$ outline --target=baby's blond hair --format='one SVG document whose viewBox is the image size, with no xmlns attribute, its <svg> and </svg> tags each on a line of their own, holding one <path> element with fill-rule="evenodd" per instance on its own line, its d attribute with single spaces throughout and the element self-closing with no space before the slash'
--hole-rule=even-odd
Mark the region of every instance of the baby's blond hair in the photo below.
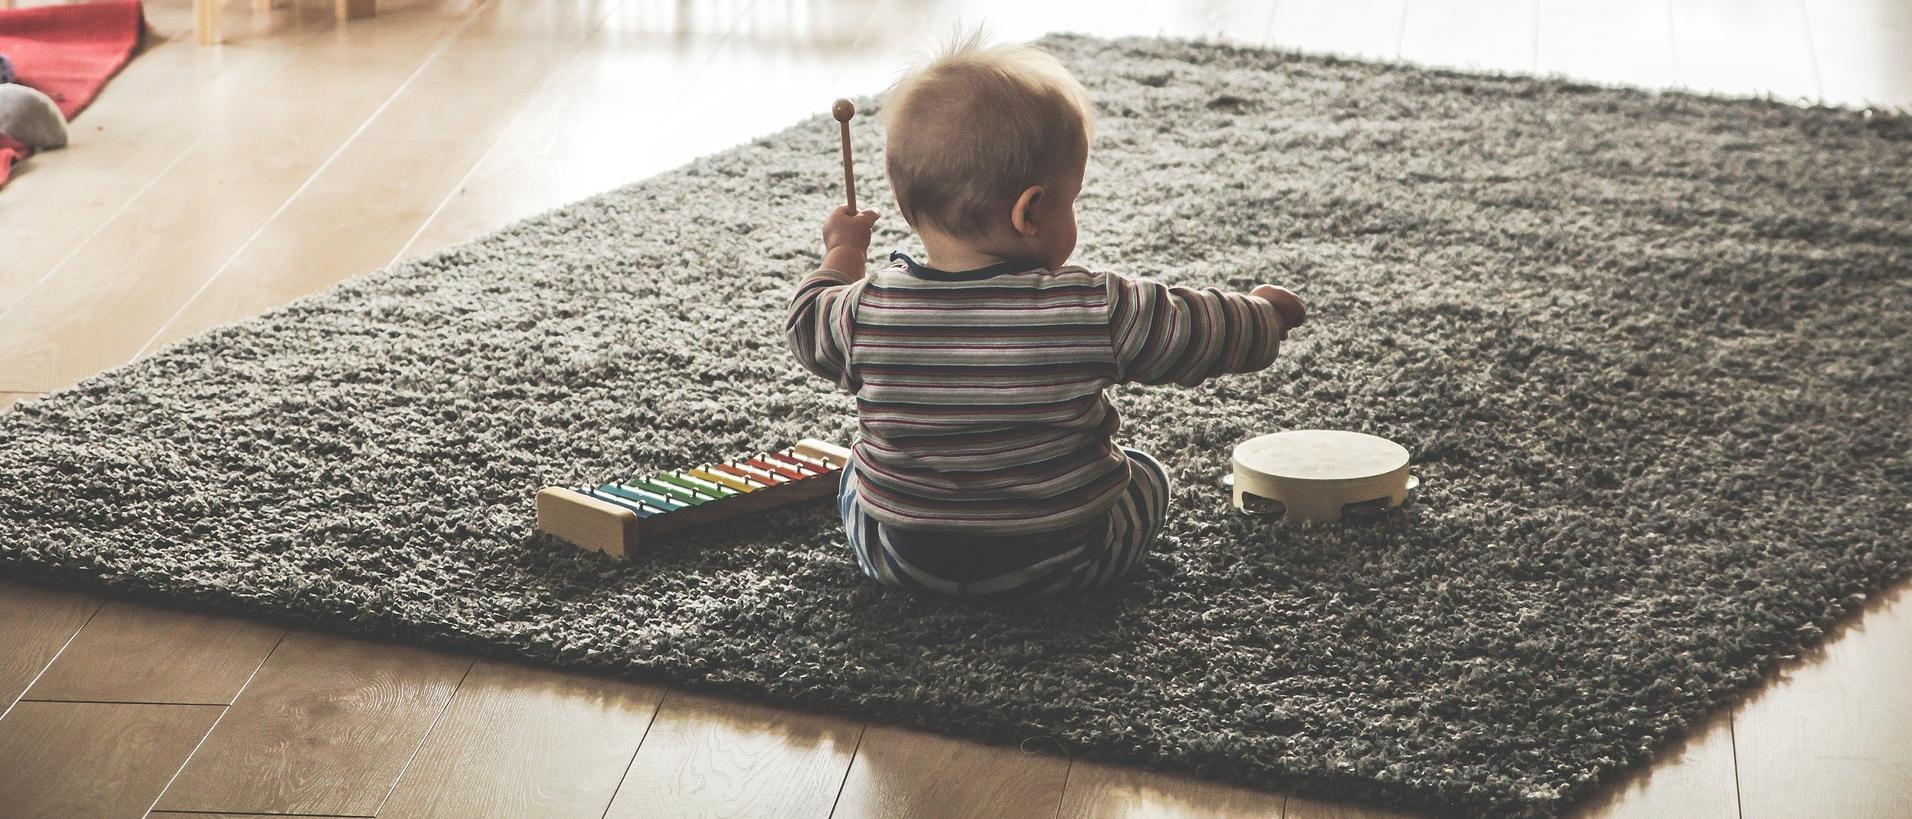
<svg viewBox="0 0 1912 819">
<path fill-rule="evenodd" d="M 1084 161 L 1092 129 L 1092 111 L 1083 87 L 1052 55 L 1030 44 L 982 47 L 980 31 L 958 39 L 924 67 L 907 74 L 887 91 L 882 111 L 887 132 L 886 167 L 900 211 L 912 225 L 929 224 L 956 237 L 982 237 L 1007 224 L 1007 214 L 1025 188 L 1053 183 Z"/>
</svg>

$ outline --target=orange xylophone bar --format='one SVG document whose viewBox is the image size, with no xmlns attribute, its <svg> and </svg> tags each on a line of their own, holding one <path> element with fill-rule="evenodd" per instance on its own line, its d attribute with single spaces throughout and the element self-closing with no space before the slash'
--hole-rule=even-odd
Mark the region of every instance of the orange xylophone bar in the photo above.
<svg viewBox="0 0 1912 819">
<path fill-rule="evenodd" d="M 806 439 L 780 452 L 765 452 L 724 463 L 605 482 L 597 485 L 544 487 L 536 497 L 538 528 L 575 545 L 623 558 L 638 552 L 642 543 L 683 530 L 760 510 L 835 495 L 839 474 L 851 458 L 848 450 L 827 442 Z"/>
</svg>

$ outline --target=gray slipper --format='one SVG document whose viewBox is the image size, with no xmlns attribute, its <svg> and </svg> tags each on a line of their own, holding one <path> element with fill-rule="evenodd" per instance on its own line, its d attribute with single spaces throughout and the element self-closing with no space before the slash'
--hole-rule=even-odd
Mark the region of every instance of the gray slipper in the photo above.
<svg viewBox="0 0 1912 819">
<path fill-rule="evenodd" d="M 19 84 L 0 84 L 0 132 L 36 149 L 58 148 L 67 145 L 68 135 L 66 119 L 52 99 L 39 91 Z"/>
</svg>

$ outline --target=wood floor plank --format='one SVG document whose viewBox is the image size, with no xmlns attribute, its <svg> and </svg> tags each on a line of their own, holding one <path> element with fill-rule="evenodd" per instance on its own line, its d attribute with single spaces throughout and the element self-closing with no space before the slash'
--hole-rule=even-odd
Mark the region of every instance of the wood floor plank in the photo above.
<svg viewBox="0 0 1912 819">
<path fill-rule="evenodd" d="M 477 18 L 455 29 L 351 140 L 225 264 L 193 294 L 176 315 L 165 315 L 150 342 L 134 352 L 142 355 L 216 325 L 249 317 L 348 278 L 382 267 L 397 259 L 406 245 L 549 78 L 546 71 L 500 71 L 498 66 L 512 64 L 560 65 L 598 23 L 579 24 L 577 30 L 540 37 L 500 37 L 498 27 L 510 28 L 509 15 L 493 3 L 478 8 Z M 563 17 L 580 13 L 558 9 L 554 0 L 531 4 Z M 600 22 L 605 13 L 594 9 L 584 16 Z M 341 233 L 354 237 L 349 243 L 334 240 Z"/>
<path fill-rule="evenodd" d="M 615 819 L 655 816 L 700 817 L 828 817 L 856 748 L 861 726 L 848 720 L 673 690 L 666 696 L 606 816 Z"/>
<path fill-rule="evenodd" d="M 463 29 L 445 44 L 365 127 L 362 137 L 377 140 L 412 140 L 489 142 L 508 126 L 550 76 L 544 71 L 498 71 L 499 65 L 521 60 L 547 65 L 560 62 L 576 48 L 574 38 L 503 39 L 479 36 Z"/>
<path fill-rule="evenodd" d="M 924 21 L 921 27 L 939 42 L 948 39 L 953 28 L 952 18 L 960 16 L 966 25 L 984 25 L 992 41 L 1013 42 L 1033 40 L 1048 32 L 1065 30 L 1094 35 L 1112 36 L 1117 32 L 1154 34 L 1162 30 L 1165 22 L 1176 10 L 1166 3 L 1103 3 L 1091 13 L 1078 6 L 1060 2 L 1034 3 L 1015 0 L 970 0 L 960 6 L 946 9 L 943 20 Z M 845 25 L 861 26 L 862 20 L 844 20 Z M 908 4 L 894 4 L 907 11 L 913 7 Z"/>
<path fill-rule="evenodd" d="M 222 47 L 214 49 L 196 45 L 192 4 L 186 0 L 145 0 L 151 26 L 170 40 L 179 40 L 204 50 L 227 53 L 256 50 L 268 41 L 274 45 L 304 42 L 315 37 L 361 35 L 367 26 L 349 26 L 336 19 L 331 4 L 280 2 L 268 13 L 253 8 L 251 3 L 228 2 L 220 4 Z M 445 8 L 457 5 L 443 0 L 382 0 L 381 10 L 391 12 L 376 22 L 385 25 L 416 25 L 416 18 L 426 13 L 442 13 Z"/>
<path fill-rule="evenodd" d="M 1399 57 L 1404 60 L 1431 66 L 1527 73 L 1534 71 L 1536 39 L 1535 0 L 1414 0 L 1406 6 Z"/>
<path fill-rule="evenodd" d="M 941 5 L 860 0 L 832 0 L 810 7 L 764 2 L 754 4 L 730 43 L 759 51 L 792 51 L 813 54 L 821 50 L 851 51 L 856 53 L 901 52 L 921 56 L 943 46 L 960 25 L 983 26 L 992 42 L 1008 42 L 1031 39 L 1054 29 L 1055 14 L 1071 12 L 1064 3 L 1025 4 L 1020 14 L 1005 10 L 1006 0 L 975 0 Z M 1129 3 L 1107 5 L 1116 18 L 1159 15 L 1149 4 Z M 892 74 L 870 76 L 865 84 L 879 90 L 895 78 Z M 1084 31 L 1088 21 L 1078 14 L 1071 30 Z"/>
<path fill-rule="evenodd" d="M 197 291 L 318 168 L 332 147 L 318 146 L 305 150 L 234 150 L 228 143 L 210 142 L 193 149 L 61 263 L 48 280 L 17 303 L 0 330 L 0 389 L 55 390 L 130 360 L 169 317 Z M 213 196 L 221 201 L 219 208 L 198 206 Z"/>
<path fill-rule="evenodd" d="M 165 810 L 372 815 L 445 707 L 472 660 L 418 649 L 298 631 L 286 636 L 154 807 Z"/>
<path fill-rule="evenodd" d="M 46 202 L 67 223 L 100 217 L 78 232 L 54 224 L 27 243 L 29 255 L 45 258 L 21 269 L 22 290 L 0 306 L 0 389 L 50 391 L 129 360 L 237 254 L 262 227 L 435 52 L 450 21 L 433 18 L 413 24 L 381 23 L 342 38 L 295 39 L 268 51 L 235 50 L 234 65 L 202 68 L 192 45 L 167 44 L 162 61 L 205 72 L 204 76 L 165 78 L 192 91 L 155 90 L 156 100 L 136 100 L 86 119 L 121 136 L 118 141 L 76 140 L 74 150 L 108 152 L 84 164 L 95 173 L 110 173 L 108 188 L 130 177 L 139 183 L 127 196 L 93 203 Z M 73 177 L 62 182 L 86 191 L 94 187 L 87 179 Z"/>
<path fill-rule="evenodd" d="M 210 101 L 224 94 L 238 93 L 241 76 L 256 63 L 246 55 L 233 55 L 225 61 L 195 50 L 190 43 L 162 41 L 137 55 L 73 123 L 74 134 L 68 147 L 36 156 L 17 167 L 0 200 L 0 219 L 11 236 L 8 258 L 0 262 L 0 315 L 16 304 L 66 257 L 195 145 L 199 133 L 194 128 L 210 118 Z M 229 73 L 218 70 L 229 63 L 234 69 Z"/>
<path fill-rule="evenodd" d="M 515 220 L 653 175 L 735 142 L 741 142 L 815 112 L 816 102 L 852 91 L 826 89 L 823 84 L 852 53 L 861 21 L 874 12 L 829 4 L 796 12 L 773 3 L 700 10 L 687 20 L 653 19 L 659 10 L 653 3 L 619 5 L 604 26 L 551 66 L 548 81 L 402 251 L 399 259 L 426 254 L 495 230 Z M 791 36 L 787 13 L 804 17 L 803 35 L 790 44 L 764 39 Z M 741 90 L 762 103 L 741 109 L 727 103 Z M 873 79 L 868 91 L 881 89 Z"/>
<path fill-rule="evenodd" d="M 424 255 L 491 232 L 517 220 L 637 180 L 670 166 L 671 160 L 641 146 L 643 136 L 658 125 L 651 117 L 664 117 L 702 61 L 700 57 L 683 50 L 648 51 L 593 45 L 583 47 L 559 80 L 566 84 L 566 93 L 538 94 L 510 127 L 504 131 L 397 256 L 404 259 Z M 617 134 L 616 138 L 586 140 L 579 134 Z M 559 140 L 569 143 L 561 150 L 553 150 Z M 566 123 L 563 129 L 552 129 L 554 122 Z"/>
<path fill-rule="evenodd" d="M 247 318 L 347 279 L 387 266 L 482 154 L 483 143 L 459 141 L 374 140 L 357 138 L 279 213 L 164 326 L 140 354 L 145 354 L 220 324 Z"/>
<path fill-rule="evenodd" d="M 646 37 L 631 33 L 581 45 L 570 58 L 553 67 L 553 91 L 537 93 L 397 256 L 411 259 L 493 231 L 514 221 L 640 179 L 692 159 L 697 155 L 667 154 L 649 140 L 670 119 L 721 37 Z"/>
<path fill-rule="evenodd" d="M 824 110 L 830 100 L 840 96 L 880 92 L 887 81 L 921 55 L 911 51 L 937 47 L 937 39 L 918 40 L 913 49 L 906 36 L 894 31 L 900 18 L 914 15 L 940 39 L 954 29 L 954 16 L 919 13 L 913 8 L 876 3 L 866 6 L 841 1 L 817 38 L 766 48 L 761 42 L 764 13 L 775 8 L 774 4 L 759 4 L 738 24 L 753 34 L 740 33 L 717 44 L 668 114 L 641 135 L 641 150 L 654 172 L 681 165 L 694 158 L 771 133 Z M 602 145 L 614 144 L 617 129 L 602 129 L 587 135 L 572 132 L 554 146 L 553 154 L 564 157 L 582 149 L 587 153 L 603 153 Z M 1144 6 L 1110 6 L 1104 20 L 1150 18 L 1157 13 Z M 880 161 L 867 156 L 858 162 L 860 176 L 881 175 Z M 1035 9 L 1023 3 L 1026 13 L 1017 15 L 1019 25 L 1028 24 Z M 756 103 L 743 110 L 730 101 L 748 96 Z M 997 32 L 1003 40 L 1015 37 Z"/>
<path fill-rule="evenodd" d="M 1739 804 L 1730 715 L 1723 715 L 1698 729 L 1684 741 L 1660 752 L 1651 764 L 1578 804 L 1570 815 L 1584 819 L 1650 819 L 1673 816 L 1685 819 L 1738 819 Z"/>
<path fill-rule="evenodd" d="M 1673 82 L 1673 49 L 1670 11 L 1666 0 L 1610 0 L 1597 4 L 1568 0 L 1539 0 L 1536 24 L 1536 70 L 1543 74 L 1557 74 L 1595 82 L 1653 88 L 1664 88 Z"/>
<path fill-rule="evenodd" d="M 1283 815 L 1284 819 L 1414 819 L 1421 814 L 1349 803 L 1331 802 L 1296 796 L 1288 798 Z"/>
<path fill-rule="evenodd" d="M 494 148 L 447 198 L 397 255 L 402 260 L 427 255 L 483 236 L 521 220 L 627 181 L 625 175 L 600 166 L 523 157 L 508 149 Z"/>
<path fill-rule="evenodd" d="M 289 32 L 266 37 L 259 45 L 236 49 L 229 46 L 221 51 L 257 51 L 269 56 L 253 72 L 261 94 L 309 99 L 356 99 L 371 93 L 382 100 L 390 98 L 468 21 L 477 4 L 468 0 L 427 1 L 366 20 L 340 24 L 326 11 L 307 4 L 294 4 Z M 329 64 L 333 70 L 319 73 L 314 67 Z"/>
<path fill-rule="evenodd" d="M 1910 582 L 1880 597 L 1857 620 L 1835 633 L 1822 650 L 1802 659 L 1804 664 L 1786 669 L 1735 713 L 1733 721 L 1742 810 L 1744 819 L 1809 816 L 1902 817 L 1912 801 L 1912 689 L 1912 586 Z"/>
<path fill-rule="evenodd" d="M 838 800 L 834 817 L 922 817 L 927 818 L 975 816 L 1053 818 L 1059 808 L 1069 762 L 1063 758 L 1041 753 L 1027 753 L 1015 746 L 987 745 L 929 733 L 873 725 L 866 728 Z"/>
<path fill-rule="evenodd" d="M 21 584 L 0 580 L 0 634 L 7 638 L 0 641 L 0 715 L 4 713 L 48 666 L 103 603 L 100 599 L 91 595 Z"/>
<path fill-rule="evenodd" d="M 73 817 L 121 817 L 142 815 L 221 714 L 218 706 L 178 705 L 21 702 L 0 721 L 0 793 L 5 795 L 0 811 L 8 817 L 62 819 Z"/>
<path fill-rule="evenodd" d="M 1272 0 L 1211 0 L 1199 3 L 1031 3 L 1020 0 L 972 0 L 942 7 L 894 3 L 887 9 L 879 9 L 877 26 L 864 38 L 872 45 L 899 35 L 908 38 L 927 35 L 931 44 L 939 44 L 960 26 L 984 25 L 992 41 L 1029 41 L 1051 32 L 1066 31 L 1102 36 L 1142 35 L 1208 39 L 1247 44 L 1260 44 L 1275 4 Z"/>
<path fill-rule="evenodd" d="M 153 188 L 172 165 L 206 139 L 248 140 L 271 134 L 282 139 L 305 133 L 318 140 L 332 127 L 357 128 L 371 108 L 355 111 L 337 103 L 383 102 L 408 77 L 465 12 L 466 0 L 402 4 L 390 13 L 340 29 L 330 12 L 299 3 L 269 15 L 251 15 L 238 3 L 225 3 L 228 46 L 207 49 L 194 44 L 190 3 L 147 3 L 148 42 L 75 122 L 75 137 L 66 148 L 38 156 L 20 166 L 0 202 L 0 221 L 13 237 L 31 238 L 10 243 L 8 260 L 0 261 L 0 314 L 12 307 L 138 195 Z M 333 118 L 319 127 L 280 131 L 269 112 L 285 100 L 330 100 L 326 106 L 305 106 Z M 249 38 L 270 40 L 268 48 L 232 43 Z M 265 153 L 279 150 L 273 141 L 259 140 Z M 222 202 L 215 193 L 200 202 Z"/>
<path fill-rule="evenodd" d="M 101 608 L 25 695 L 26 700 L 50 700 L 228 705 L 286 632 L 283 628 L 241 619 L 114 601 Z"/>
<path fill-rule="evenodd" d="M 467 818 L 510 817 L 602 817 L 665 694 L 662 687 L 482 660 L 474 666 L 379 813 L 386 816 Z"/>
<path fill-rule="evenodd" d="M 610 15 L 627 5 L 623 0 L 513 0 L 509 2 L 491 3 L 479 10 L 462 36 L 507 38 L 529 42 L 548 42 L 574 39 L 591 35 L 600 29 Z"/>
<path fill-rule="evenodd" d="M 1286 794 L 1250 789 L 1146 770 L 1075 760 L 1070 763 L 1059 819 L 1171 819 L 1183 817 L 1190 819 L 1241 819 L 1282 816 Z"/>
<path fill-rule="evenodd" d="M 288 819 L 284 814 L 256 814 L 155 811 L 145 814 L 150 819 Z M 353 817 L 324 816 L 311 814 L 300 814 L 295 819 L 358 819 Z"/>
</svg>

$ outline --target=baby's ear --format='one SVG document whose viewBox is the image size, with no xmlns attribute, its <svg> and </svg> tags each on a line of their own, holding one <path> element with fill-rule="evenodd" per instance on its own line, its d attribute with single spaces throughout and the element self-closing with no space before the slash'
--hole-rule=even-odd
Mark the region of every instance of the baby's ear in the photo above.
<svg viewBox="0 0 1912 819">
<path fill-rule="evenodd" d="M 1024 237 L 1034 237 L 1037 232 L 1035 221 L 1035 209 L 1044 191 L 1043 186 L 1032 186 L 1023 191 L 1012 209 L 1011 219 L 1013 228 Z"/>
</svg>

